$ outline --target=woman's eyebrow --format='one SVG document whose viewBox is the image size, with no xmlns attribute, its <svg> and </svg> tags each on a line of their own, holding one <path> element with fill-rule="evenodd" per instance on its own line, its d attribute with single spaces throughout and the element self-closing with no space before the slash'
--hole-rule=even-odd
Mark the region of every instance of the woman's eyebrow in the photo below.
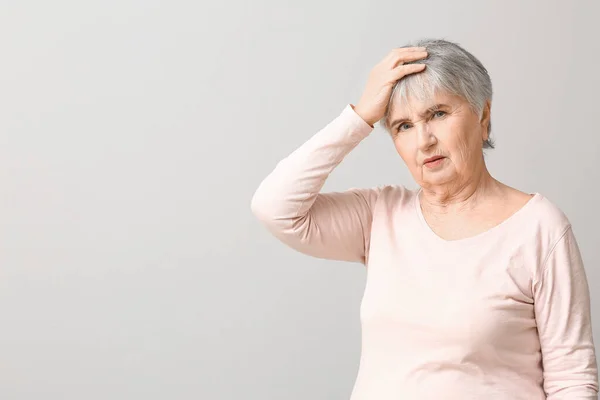
<svg viewBox="0 0 600 400">
<path fill-rule="evenodd" d="M 439 103 L 430 107 L 419 115 L 422 118 L 431 113 L 440 109 L 441 108 L 448 107 L 448 105 L 443 103 Z M 396 119 L 390 124 L 390 128 L 393 128 L 396 124 L 401 123 L 407 121 L 409 121 L 409 119 L 405 117 L 401 117 L 397 119 Z"/>
</svg>

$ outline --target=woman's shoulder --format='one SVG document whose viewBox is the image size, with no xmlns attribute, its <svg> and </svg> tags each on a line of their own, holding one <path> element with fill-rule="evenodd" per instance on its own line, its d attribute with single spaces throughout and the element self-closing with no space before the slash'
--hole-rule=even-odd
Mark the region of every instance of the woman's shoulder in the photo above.
<svg viewBox="0 0 600 400">
<path fill-rule="evenodd" d="M 570 224 L 568 217 L 561 207 L 551 199 L 543 194 L 536 191 L 533 195 L 532 201 L 533 200 L 537 199 L 537 203 L 535 209 L 538 218 L 542 218 L 550 225 L 559 225 Z"/>
<path fill-rule="evenodd" d="M 379 197 L 384 200 L 389 201 L 408 201 L 415 196 L 419 189 L 411 189 L 405 185 L 399 184 L 384 184 L 379 186 L 378 185 L 379 193 Z"/>
<path fill-rule="evenodd" d="M 404 185 L 398 184 L 381 184 L 376 186 L 364 187 L 353 187 L 349 190 L 355 191 L 368 192 L 372 192 L 377 194 L 379 198 L 391 199 L 395 200 L 409 198 L 415 195 L 418 191 L 418 189 L 411 189 Z"/>
<path fill-rule="evenodd" d="M 383 184 L 376 187 L 377 195 L 377 204 L 380 210 L 383 208 L 389 213 L 410 210 L 408 209 L 414 205 L 414 199 L 419 189 L 413 189 L 401 184 Z"/>
<path fill-rule="evenodd" d="M 562 209 L 552 200 L 540 192 L 526 192 L 504 184 L 505 189 L 500 200 L 497 203 L 508 209 L 510 214 L 514 214 L 518 223 L 529 226 L 537 230 L 543 229 L 550 230 L 561 230 L 570 224 L 568 217 Z M 511 215 L 508 219 L 513 219 Z"/>
<path fill-rule="evenodd" d="M 524 214 L 523 229 L 531 229 L 536 236 L 541 237 L 548 243 L 553 243 L 562 235 L 567 228 L 572 225 L 568 217 L 561 207 L 550 198 L 539 192 L 535 192 L 530 200 L 531 204 L 526 205 L 528 212 Z"/>
</svg>

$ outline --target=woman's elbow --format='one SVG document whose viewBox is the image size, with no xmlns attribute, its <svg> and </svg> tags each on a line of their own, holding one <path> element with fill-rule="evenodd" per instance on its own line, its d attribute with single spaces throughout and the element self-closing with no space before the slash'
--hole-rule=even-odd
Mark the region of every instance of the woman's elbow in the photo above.
<svg viewBox="0 0 600 400">
<path fill-rule="evenodd" d="M 259 189 L 254 194 L 251 201 L 251 211 L 258 220 L 272 231 L 276 231 L 289 230 L 290 227 L 294 227 L 298 219 L 298 216 L 288 214 L 286 205 L 279 201 L 276 196 L 269 195 Z"/>
<path fill-rule="evenodd" d="M 253 195 L 251 201 L 250 208 L 251 206 L 251 211 L 256 218 L 261 221 L 267 221 L 270 217 L 268 210 L 267 202 L 265 198 L 259 188 Z"/>
</svg>

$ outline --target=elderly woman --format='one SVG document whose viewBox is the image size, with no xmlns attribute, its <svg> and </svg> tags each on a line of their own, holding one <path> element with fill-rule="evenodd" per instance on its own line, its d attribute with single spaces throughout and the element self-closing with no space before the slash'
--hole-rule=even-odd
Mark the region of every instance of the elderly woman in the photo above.
<svg viewBox="0 0 600 400">
<path fill-rule="evenodd" d="M 492 399 L 514 400 L 561 399 L 596 400 L 598 389 L 597 367 L 592 333 L 589 291 L 582 259 L 570 222 L 563 212 L 541 193 L 527 194 L 494 179 L 486 167 L 483 149 L 493 148 L 490 132 L 492 85 L 486 69 L 474 56 L 455 43 L 442 40 L 424 40 L 413 46 L 394 49 L 371 70 L 364 93 L 357 104 L 347 104 L 337 117 L 280 162 L 258 187 L 251 202 L 254 215 L 282 242 L 299 251 L 315 257 L 363 263 L 367 269 L 367 280 L 361 305 L 362 353 L 351 400 Z M 330 172 L 380 123 L 390 135 L 396 149 L 420 188 L 412 191 L 401 185 L 387 185 L 336 192 L 319 193 Z"/>
</svg>

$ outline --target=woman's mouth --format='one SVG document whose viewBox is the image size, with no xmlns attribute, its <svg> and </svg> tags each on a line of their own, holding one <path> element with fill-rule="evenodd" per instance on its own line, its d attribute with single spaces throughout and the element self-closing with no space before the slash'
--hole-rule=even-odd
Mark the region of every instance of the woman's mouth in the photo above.
<svg viewBox="0 0 600 400">
<path fill-rule="evenodd" d="M 426 159 L 424 165 L 429 168 L 433 168 L 438 166 L 442 164 L 445 159 L 445 157 L 437 156 L 436 157 L 432 157 L 428 159 Z"/>
</svg>

